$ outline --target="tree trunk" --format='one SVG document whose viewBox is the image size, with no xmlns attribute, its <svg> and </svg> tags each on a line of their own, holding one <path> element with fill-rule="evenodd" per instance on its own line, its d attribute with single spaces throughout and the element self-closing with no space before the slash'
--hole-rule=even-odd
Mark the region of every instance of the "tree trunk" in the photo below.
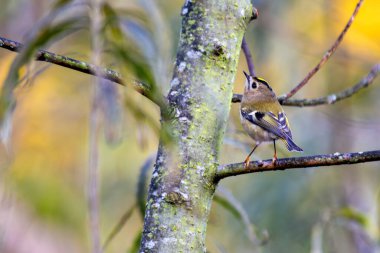
<svg viewBox="0 0 380 253">
<path fill-rule="evenodd" d="M 170 123 L 175 135 L 175 146 L 167 144 L 161 140 L 151 182 L 150 187 L 144 222 L 144 229 L 141 243 L 140 252 L 205 252 L 205 239 L 207 223 L 211 204 L 216 185 L 214 178 L 218 164 L 219 152 L 229 113 L 233 87 L 243 34 L 252 16 L 252 7 L 250 1 L 246 0 L 239 1 L 225 0 L 203 0 L 197 1 L 187 0 L 182 10 L 183 21 L 181 34 L 174 73 L 168 98 L 169 105 L 173 111 L 174 117 Z"/>
</svg>

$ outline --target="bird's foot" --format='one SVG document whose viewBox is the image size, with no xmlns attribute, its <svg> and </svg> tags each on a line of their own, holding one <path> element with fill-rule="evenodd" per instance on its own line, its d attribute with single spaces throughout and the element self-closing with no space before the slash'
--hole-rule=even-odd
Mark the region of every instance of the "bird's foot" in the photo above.
<svg viewBox="0 0 380 253">
<path fill-rule="evenodd" d="M 244 167 L 246 170 L 249 166 L 249 162 L 250 163 L 249 157 L 247 157 L 244 162 Z"/>
<path fill-rule="evenodd" d="M 277 160 L 277 156 L 275 155 L 272 159 L 272 164 L 276 164 Z"/>
</svg>

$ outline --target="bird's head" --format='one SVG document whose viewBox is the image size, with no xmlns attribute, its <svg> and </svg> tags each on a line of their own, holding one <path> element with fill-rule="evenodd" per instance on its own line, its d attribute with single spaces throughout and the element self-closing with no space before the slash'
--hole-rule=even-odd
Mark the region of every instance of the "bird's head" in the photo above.
<svg viewBox="0 0 380 253">
<path fill-rule="evenodd" d="M 268 83 L 263 79 L 258 77 L 252 76 L 243 71 L 246 78 L 244 93 L 246 94 L 248 93 L 257 95 L 261 94 L 265 96 L 272 96 L 275 94 L 274 93 L 272 89 Z"/>
</svg>

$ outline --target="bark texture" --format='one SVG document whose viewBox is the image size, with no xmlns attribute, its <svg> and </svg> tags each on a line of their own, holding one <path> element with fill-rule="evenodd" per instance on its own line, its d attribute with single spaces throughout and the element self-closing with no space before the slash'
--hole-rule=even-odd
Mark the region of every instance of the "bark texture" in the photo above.
<svg viewBox="0 0 380 253">
<path fill-rule="evenodd" d="M 205 240 L 207 223 L 211 204 L 216 185 L 214 180 L 218 165 L 218 157 L 229 112 L 233 86 L 243 35 L 247 25 L 252 17 L 252 7 L 250 1 L 216 0 L 191 1 L 187 0 L 182 10 L 183 22 L 176 62 L 170 91 L 168 95 L 168 102 L 175 117 L 170 123 L 174 130 L 176 145 L 167 146 L 161 141 L 151 182 L 144 221 L 144 228 L 140 252 L 205 252 Z"/>
</svg>

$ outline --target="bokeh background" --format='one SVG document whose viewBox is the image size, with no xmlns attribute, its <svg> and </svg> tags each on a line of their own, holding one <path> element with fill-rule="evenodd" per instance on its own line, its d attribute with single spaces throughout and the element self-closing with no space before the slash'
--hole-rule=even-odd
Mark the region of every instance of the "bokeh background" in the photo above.
<svg viewBox="0 0 380 253">
<path fill-rule="evenodd" d="M 0 146 L 0 253 L 34 252 L 90 252 L 90 244 L 86 191 L 88 162 L 90 114 L 94 79 L 88 75 L 48 64 L 32 62 L 19 70 L 23 85 L 17 89 L 17 106 L 13 116 L 13 130 L 10 136 L 10 146 Z M 225 179 L 221 184 L 223 188 L 212 208 L 207 235 L 208 252 L 379 252 L 379 205 L 380 163 L 368 163 L 359 165 L 302 169 L 254 174 Z M 357 1 L 301 0 L 254 1 L 254 5 L 259 11 L 259 18 L 249 26 L 246 37 L 252 51 L 257 74 L 268 81 L 279 95 L 288 91 L 304 77 L 336 39 L 354 10 Z M 132 89 L 116 85 L 109 90 L 110 96 L 106 99 L 99 140 L 100 200 L 101 237 L 103 242 L 126 211 L 135 206 L 138 178 L 142 166 L 156 151 L 158 143 L 157 129 L 159 117 L 158 109 L 147 100 Z M 105 20 L 109 21 L 103 32 L 103 65 L 121 72 L 124 76 L 154 83 L 165 93 L 168 89 L 181 25 L 180 11 L 184 1 L 124 0 L 109 0 Z M 306 108 L 285 107 L 296 142 L 305 150 L 304 155 L 350 152 L 379 149 L 380 127 L 380 79 L 376 79 L 370 87 L 337 104 Z M 380 1 L 366 0 L 340 48 L 327 64 L 295 97 L 302 98 L 313 98 L 340 91 L 359 82 L 380 59 Z M 76 31 L 63 34 L 44 44 L 44 49 L 86 61 L 91 61 L 91 35 L 85 15 L 89 9 L 79 2 L 75 7 L 64 9 L 51 0 L 0 0 L 0 35 L 23 43 L 38 35 L 38 30 L 73 17 L 78 19 Z M 253 143 L 243 132 L 239 121 L 238 104 L 233 104 L 221 156 L 221 163 L 242 162 Z M 136 207 L 132 215 L 107 247 L 106 252 L 133 252 L 142 228 L 142 217 Z M 0 79 L 5 80 L 16 54 L 0 48 Z M 244 79 L 241 71 L 247 67 L 242 54 L 236 76 L 235 93 L 242 93 Z M 272 145 L 262 145 L 254 155 L 253 159 L 263 159 L 272 157 Z M 301 154 L 290 154 L 280 146 L 279 157 L 286 157 Z M 253 242 L 250 228 L 260 242 Z M 113 23 L 117 17 L 120 27 Z"/>
</svg>

